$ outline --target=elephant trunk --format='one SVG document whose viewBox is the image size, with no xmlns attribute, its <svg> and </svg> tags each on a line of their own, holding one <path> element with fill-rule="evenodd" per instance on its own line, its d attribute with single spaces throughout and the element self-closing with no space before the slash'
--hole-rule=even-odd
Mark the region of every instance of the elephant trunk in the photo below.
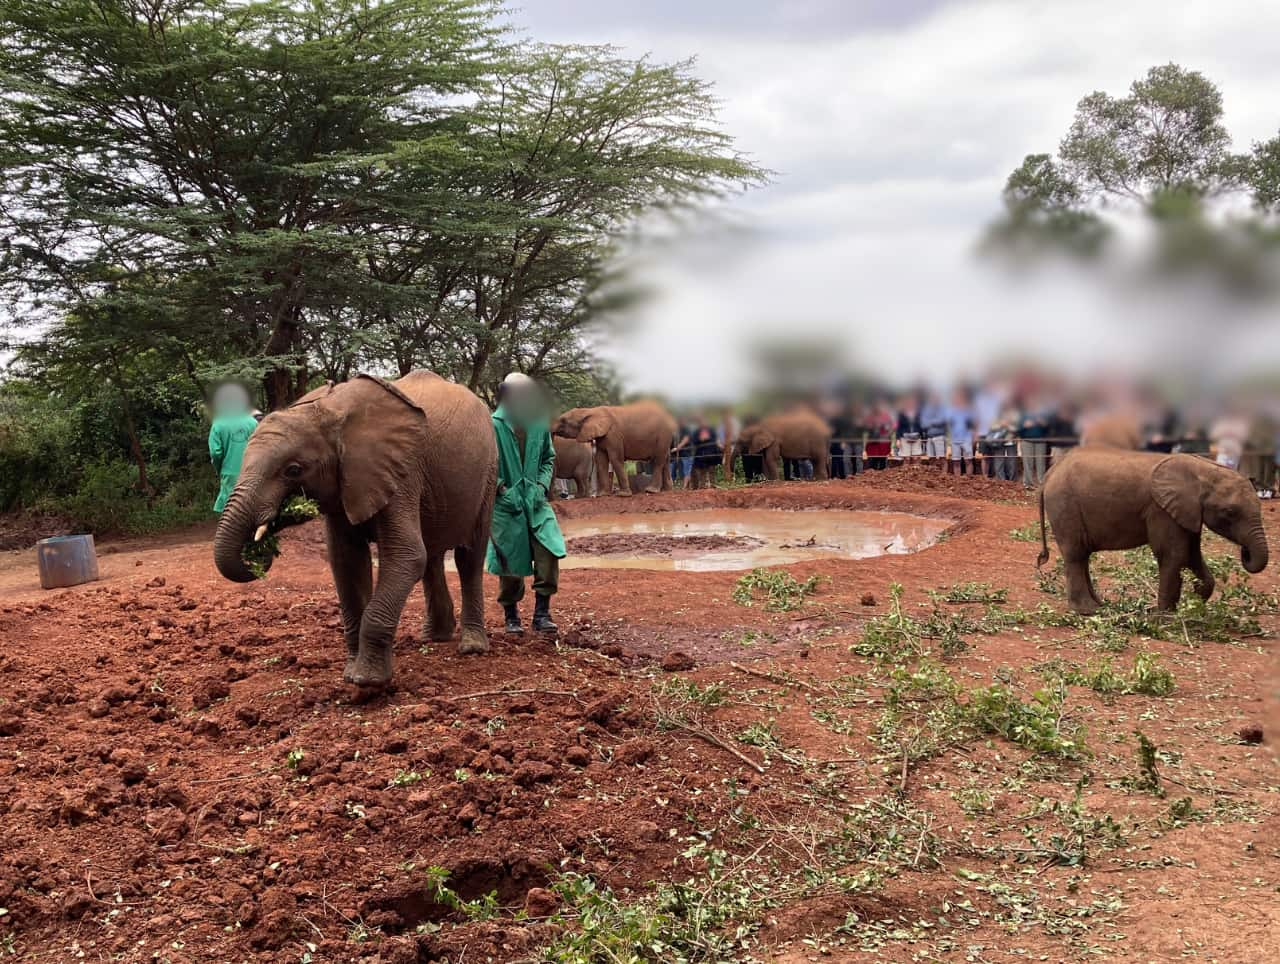
<svg viewBox="0 0 1280 964">
<path fill-rule="evenodd" d="M 221 515 L 214 541 L 214 557 L 217 568 L 223 577 L 236 582 L 251 582 L 258 578 L 245 562 L 242 555 L 243 549 L 253 538 L 255 530 L 263 513 L 258 510 L 257 485 L 251 480 L 242 479 L 233 492 Z M 269 569 L 272 561 L 269 557 L 262 562 L 263 570 Z M 268 519 L 274 515 L 274 507 L 265 515 Z"/>
<path fill-rule="evenodd" d="M 1260 524 L 1251 531 L 1247 540 L 1241 543 L 1241 562 L 1243 567 L 1247 572 L 1255 574 L 1264 570 L 1268 564 L 1269 558 L 1268 547 L 1265 534 Z"/>
</svg>

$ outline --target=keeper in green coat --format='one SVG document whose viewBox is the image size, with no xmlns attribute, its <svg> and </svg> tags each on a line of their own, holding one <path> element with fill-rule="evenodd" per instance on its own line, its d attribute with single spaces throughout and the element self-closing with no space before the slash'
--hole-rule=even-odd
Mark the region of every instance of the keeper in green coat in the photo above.
<svg viewBox="0 0 1280 964">
<path fill-rule="evenodd" d="M 213 397 L 213 418 L 208 441 L 211 462 L 219 477 L 220 489 L 212 510 L 218 513 L 222 512 L 237 482 L 246 446 L 258 423 L 251 411 L 247 392 L 239 385 L 227 384 L 220 387 Z"/>
<path fill-rule="evenodd" d="M 535 632 L 555 633 L 557 628 L 550 615 L 550 598 L 558 589 L 559 560 L 566 554 L 565 544 L 555 514 L 548 501 L 554 477 L 555 452 L 549 428 L 546 399 L 540 387 L 526 375 L 512 372 L 498 388 L 499 405 L 492 417 L 499 455 L 497 495 L 493 511 L 492 532 L 486 560 L 487 571 L 500 577 L 499 603 L 503 606 L 507 633 L 523 634 L 518 605 L 525 593 L 524 577 L 532 575 L 535 604 L 532 625 Z"/>
</svg>

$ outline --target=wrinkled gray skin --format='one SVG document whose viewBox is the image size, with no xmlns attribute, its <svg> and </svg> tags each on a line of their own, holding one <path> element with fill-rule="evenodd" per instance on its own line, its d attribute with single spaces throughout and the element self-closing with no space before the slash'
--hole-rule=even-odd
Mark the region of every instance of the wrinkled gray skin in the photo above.
<svg viewBox="0 0 1280 964">
<path fill-rule="evenodd" d="M 429 372 L 415 372 L 392 383 L 366 376 L 311 392 L 288 409 L 266 416 L 246 447 L 240 478 L 220 519 L 214 543 L 215 564 L 225 578 L 244 583 L 255 578 L 240 555 L 259 527 L 273 519 L 285 498 L 301 493 L 317 501 L 326 523 L 329 559 L 342 612 L 347 655 L 343 679 L 360 686 L 385 686 L 392 678 L 392 643 L 403 608 L 416 581 L 423 580 L 427 613 L 424 636 L 438 642 L 454 638 L 457 622 L 444 574 L 444 554 L 452 548 L 462 587 L 462 632 L 458 650 L 465 654 L 487 652 L 488 643 L 483 624 L 483 566 L 496 487 L 497 451 L 488 409 L 474 394 Z M 370 542 L 378 543 L 378 580 L 373 585 Z"/>
<path fill-rule="evenodd" d="M 555 452 L 555 478 L 561 480 L 573 480 L 576 488 L 576 498 L 585 498 L 592 495 L 592 486 L 591 482 L 595 469 L 595 451 L 591 444 L 553 436 L 553 444 Z"/>
<path fill-rule="evenodd" d="M 1241 547 L 1241 563 L 1250 574 L 1262 571 L 1268 563 L 1268 548 L 1262 523 L 1261 504 L 1249 481 L 1237 473 L 1196 456 L 1126 451 L 1114 448 L 1085 446 L 1075 450 L 1049 472 L 1040 493 L 1041 525 L 1047 517 L 1064 561 L 1070 609 L 1078 614 L 1091 615 L 1101 606 L 1089 573 L 1090 556 L 1094 551 L 1131 549 L 1149 543 L 1159 566 L 1158 609 L 1165 611 L 1176 609 L 1181 595 L 1183 567 L 1193 571 L 1196 591 L 1204 600 L 1211 596 L 1215 584 L 1201 553 L 1202 525 Z M 1037 567 L 1049 559 L 1049 550 L 1042 530 L 1042 548 Z"/>
<path fill-rule="evenodd" d="M 581 443 L 595 443 L 597 495 L 610 495 L 610 469 L 621 496 L 631 496 L 625 465 L 626 460 L 650 461 L 655 471 L 645 492 L 654 493 L 672 488 L 668 464 L 671 447 L 676 438 L 677 424 L 670 414 L 654 401 L 643 401 L 625 405 L 576 408 L 562 414 L 552 422 L 552 435 L 565 439 L 573 439 Z"/>
<path fill-rule="evenodd" d="M 770 416 L 742 428 L 734 446 L 726 448 L 723 461 L 726 476 L 732 473 L 735 456 L 744 454 L 763 455 L 766 478 L 773 481 L 783 478 L 782 462 L 786 459 L 808 459 L 812 461 L 815 480 L 827 480 L 829 475 L 831 429 L 824 419 L 811 411 L 801 409 Z"/>
</svg>

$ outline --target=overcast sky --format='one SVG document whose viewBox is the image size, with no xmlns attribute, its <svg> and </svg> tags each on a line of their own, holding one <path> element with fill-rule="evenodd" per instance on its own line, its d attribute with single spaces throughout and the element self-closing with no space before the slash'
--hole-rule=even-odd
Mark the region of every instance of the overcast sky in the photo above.
<svg viewBox="0 0 1280 964">
<path fill-rule="evenodd" d="M 746 377 L 738 344 L 744 331 L 773 335 L 803 331 L 842 342 L 857 362 L 893 376 L 974 371 L 985 357 L 1037 351 L 1078 372 L 1101 353 L 1135 365 L 1187 350 L 1221 307 L 1210 303 L 1189 312 L 1183 295 L 1166 304 L 1146 295 L 1125 297 L 1060 277 L 1014 286 L 975 263 L 971 250 L 984 225 L 998 212 L 1002 182 L 1027 152 L 1055 150 L 1081 96 L 1097 88 L 1119 96 L 1151 66 L 1172 61 L 1207 74 L 1223 91 L 1228 127 L 1239 150 L 1280 130 L 1279 4 L 1225 0 L 1179 3 L 1172 0 L 652 0 L 524 0 L 512 20 L 537 41 L 612 43 L 627 55 L 672 60 L 693 56 L 723 102 L 722 125 L 758 163 L 778 173 L 773 183 L 732 205 L 745 235 L 663 254 L 643 269 L 658 294 L 641 313 L 643 329 L 610 347 L 632 387 L 690 397 L 731 393 Z M 1191 332 L 1173 347 L 1148 342 L 1172 309 Z M 1241 350 L 1219 334 L 1206 344 L 1217 357 Z"/>
</svg>

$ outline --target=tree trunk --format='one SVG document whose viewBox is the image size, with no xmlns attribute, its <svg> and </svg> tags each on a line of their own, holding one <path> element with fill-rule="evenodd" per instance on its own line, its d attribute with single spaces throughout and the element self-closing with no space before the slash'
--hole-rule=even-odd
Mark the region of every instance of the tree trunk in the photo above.
<svg viewBox="0 0 1280 964">
<path fill-rule="evenodd" d="M 266 347 L 267 356 L 293 358 L 297 369 L 281 366 L 273 368 L 266 372 L 263 383 L 267 410 L 271 411 L 288 406 L 305 392 L 307 377 L 305 358 L 300 351 L 301 339 L 301 329 L 294 312 L 289 310 L 278 319 Z"/>
<path fill-rule="evenodd" d="M 114 372 L 113 382 L 120 396 L 126 431 L 129 442 L 131 455 L 138 469 L 137 489 L 146 495 L 149 504 L 155 493 L 149 482 L 146 461 L 141 445 L 129 398 L 117 357 L 113 353 L 111 359 Z"/>
</svg>

